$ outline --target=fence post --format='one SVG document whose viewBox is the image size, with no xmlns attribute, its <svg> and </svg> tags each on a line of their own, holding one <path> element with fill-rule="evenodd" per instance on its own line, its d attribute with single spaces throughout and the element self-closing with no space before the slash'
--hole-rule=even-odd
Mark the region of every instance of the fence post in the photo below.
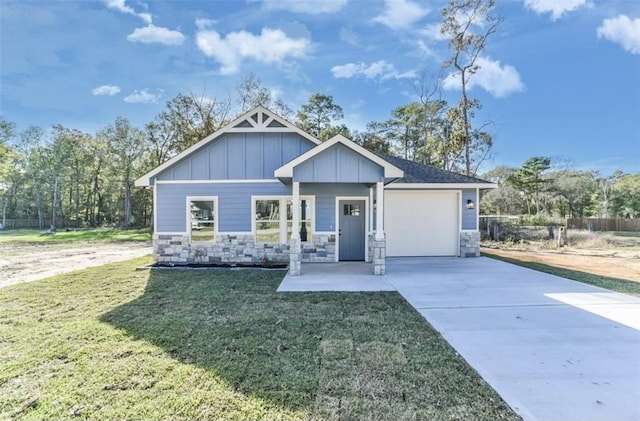
<svg viewBox="0 0 640 421">
<path fill-rule="evenodd" d="M 560 248 L 566 245 L 567 239 L 567 229 L 564 227 L 560 227 L 559 232 L 557 243 L 557 247 Z"/>
</svg>

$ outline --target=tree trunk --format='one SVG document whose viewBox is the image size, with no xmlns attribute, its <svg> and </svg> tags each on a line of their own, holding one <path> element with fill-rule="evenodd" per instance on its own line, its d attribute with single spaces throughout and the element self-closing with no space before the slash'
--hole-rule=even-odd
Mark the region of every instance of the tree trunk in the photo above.
<svg viewBox="0 0 640 421">
<path fill-rule="evenodd" d="M 131 205 L 131 195 L 132 197 L 131 188 L 127 185 L 125 189 L 124 206 L 124 226 L 125 228 L 129 228 L 131 221 L 132 206 Z"/>
<path fill-rule="evenodd" d="M 463 108 L 464 139 L 465 159 L 466 175 L 470 176 L 471 174 L 470 144 L 471 140 L 469 134 L 468 102 L 468 99 L 466 91 L 466 74 L 465 69 L 461 69 L 461 82 L 462 86 Z"/>
<path fill-rule="evenodd" d="M 2 225 L 2 229 L 6 229 L 6 214 L 8 206 L 8 202 L 9 202 L 8 196 L 6 196 L 3 205 Z"/>
<path fill-rule="evenodd" d="M 36 202 L 38 218 L 38 225 L 39 229 L 43 229 L 43 223 L 44 225 L 43 216 L 42 201 L 41 197 L 41 193 L 38 191 L 36 194 Z"/>
<path fill-rule="evenodd" d="M 57 222 L 56 218 L 57 216 L 58 194 L 58 178 L 57 176 L 55 177 L 53 193 L 52 208 L 52 218 L 50 230 L 52 231 L 56 231 L 57 227 Z"/>
</svg>

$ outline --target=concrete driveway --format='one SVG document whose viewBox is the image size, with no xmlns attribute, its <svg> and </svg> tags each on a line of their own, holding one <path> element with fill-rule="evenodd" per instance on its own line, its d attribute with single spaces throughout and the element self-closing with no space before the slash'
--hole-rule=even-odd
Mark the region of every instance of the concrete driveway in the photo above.
<svg viewBox="0 0 640 421">
<path fill-rule="evenodd" d="M 640 420 L 640 299 L 598 288 L 487 258 L 460 259 L 456 258 L 388 258 L 386 280 L 403 295 L 525 420 Z"/>
</svg>

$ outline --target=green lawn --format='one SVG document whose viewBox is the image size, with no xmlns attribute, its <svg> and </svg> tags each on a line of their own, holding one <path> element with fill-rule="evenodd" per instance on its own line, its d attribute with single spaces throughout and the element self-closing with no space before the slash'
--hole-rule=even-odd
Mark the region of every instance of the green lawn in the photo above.
<svg viewBox="0 0 640 421">
<path fill-rule="evenodd" d="M 185 270 L 135 271 L 136 267 L 150 261 L 144 258 L 0 289 L 0 418 L 43 419 L 79 418 L 100 419 L 284 419 L 375 420 L 494 420 L 519 418 L 458 354 L 396 293 L 274 293 L 284 274 L 280 271 Z"/>
<path fill-rule="evenodd" d="M 76 230 L 67 232 L 63 230 L 53 235 L 43 235 L 47 230 L 8 230 L 4 231 L 0 230 L 0 243 L 54 243 L 88 241 L 146 241 L 151 240 L 151 235 L 150 231 L 147 227 L 146 229 L 133 229 L 129 230 L 113 229 L 88 229 Z"/>
<path fill-rule="evenodd" d="M 616 231 L 611 233 L 615 236 L 624 237 L 640 238 L 640 232 L 633 232 Z"/>
<path fill-rule="evenodd" d="M 610 290 L 640 297 L 640 283 L 623 279 L 609 277 L 558 267 L 535 262 L 530 262 L 488 253 L 482 253 L 483 256 L 510 263 L 542 272 L 581 282 Z"/>
</svg>

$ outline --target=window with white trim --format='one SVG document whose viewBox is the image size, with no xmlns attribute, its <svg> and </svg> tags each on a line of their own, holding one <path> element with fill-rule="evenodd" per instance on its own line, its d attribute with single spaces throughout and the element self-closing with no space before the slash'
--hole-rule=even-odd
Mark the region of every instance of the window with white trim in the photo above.
<svg viewBox="0 0 640 421">
<path fill-rule="evenodd" d="M 211 242 L 215 241 L 215 237 L 217 224 L 217 219 L 216 204 L 217 198 L 213 197 L 204 197 L 192 198 L 187 198 L 188 214 L 189 218 L 188 223 L 188 231 L 190 235 L 190 240 L 192 243 L 201 242 Z"/>
<path fill-rule="evenodd" d="M 289 195 L 288 197 L 262 197 L 254 199 L 254 203 L 255 215 L 253 227 L 256 237 L 256 243 L 287 243 L 290 241 L 293 228 L 293 218 L 292 199 Z M 310 241 L 314 225 L 313 204 L 313 196 L 302 196 L 300 201 L 301 203 L 299 233 L 302 241 Z"/>
</svg>

